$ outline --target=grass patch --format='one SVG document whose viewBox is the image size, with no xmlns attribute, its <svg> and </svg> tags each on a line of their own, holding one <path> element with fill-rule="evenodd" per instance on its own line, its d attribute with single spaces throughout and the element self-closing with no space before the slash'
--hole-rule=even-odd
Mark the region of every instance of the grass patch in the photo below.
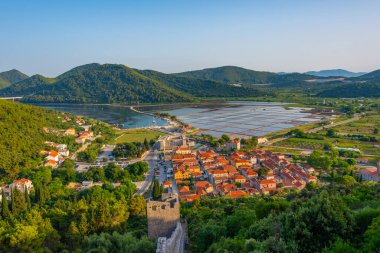
<svg viewBox="0 0 380 253">
<path fill-rule="evenodd" d="M 153 139 L 155 139 L 166 134 L 149 129 L 134 129 L 132 130 L 118 130 L 117 132 L 117 136 L 109 143 L 112 144 L 124 143 L 139 142 L 143 142 L 145 138 L 149 141 Z"/>
</svg>

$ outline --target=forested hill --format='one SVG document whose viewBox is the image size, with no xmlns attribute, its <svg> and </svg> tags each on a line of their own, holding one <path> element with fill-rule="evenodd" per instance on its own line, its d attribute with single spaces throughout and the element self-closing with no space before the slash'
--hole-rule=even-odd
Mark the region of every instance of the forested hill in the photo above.
<svg viewBox="0 0 380 253">
<path fill-rule="evenodd" d="M 358 77 L 350 79 L 353 81 L 358 81 L 375 82 L 379 82 L 380 84 L 380 69 L 379 69 Z"/>
<path fill-rule="evenodd" d="M 324 90 L 319 93 L 318 96 L 323 97 L 340 97 L 344 98 L 365 97 L 380 97 L 380 69 L 375 71 L 371 72 L 361 76 L 348 79 L 349 83 L 344 84 L 334 88 Z"/>
<path fill-rule="evenodd" d="M 191 71 L 173 74 L 174 75 L 184 77 L 188 77 L 208 80 L 225 83 L 226 84 L 234 84 L 238 83 L 247 85 L 256 84 L 273 84 L 293 82 L 297 82 L 316 78 L 313 76 L 296 73 L 283 74 L 279 74 L 271 72 L 249 70 L 244 68 L 232 66 L 225 66 L 223 67 L 211 68 L 200 70 Z"/>
<path fill-rule="evenodd" d="M 207 80 L 190 77 L 186 77 L 167 74 L 151 70 L 136 70 L 140 73 L 146 76 L 159 81 L 166 84 L 174 89 L 190 94 L 196 97 L 251 97 L 267 95 L 270 93 L 267 91 L 261 91 L 260 89 L 253 87 L 238 87 L 223 83 L 210 80 Z"/>
<path fill-rule="evenodd" d="M 347 98 L 368 97 L 380 97 L 380 83 L 354 83 L 350 84 L 347 84 L 323 91 L 318 94 L 319 97 L 326 97 Z"/>
<path fill-rule="evenodd" d="M 24 96 L 26 102 L 46 102 L 111 103 L 124 103 L 128 104 L 141 103 L 187 102 L 194 101 L 191 96 L 174 89 L 158 81 L 147 77 L 123 65 L 106 64 L 102 65 L 96 64 L 90 64 L 75 68 L 61 75 L 54 79 L 50 79 L 40 76 L 35 76 L 31 77 L 0 91 L 0 95 L 6 96 L 17 95 Z"/>
<path fill-rule="evenodd" d="M 73 126 L 71 124 L 62 122 L 62 113 L 48 110 L 38 107 L 2 100 L 0 100 L 0 148 L 1 152 L 0 159 L 0 178 L 8 177 L 9 178 L 16 178 L 22 169 L 26 169 L 35 168 L 41 160 L 38 155 L 40 150 L 44 149 L 44 142 L 57 140 L 58 137 L 49 135 L 43 131 L 43 127 L 50 127 L 58 129 L 66 129 Z"/>
<path fill-rule="evenodd" d="M 10 85 L 21 81 L 29 77 L 25 74 L 15 69 L 13 69 L 8 71 L 2 72 L 0 74 L 0 89 L 10 86 Z"/>
<path fill-rule="evenodd" d="M 342 69 L 332 69 L 330 70 L 311 71 L 309 71 L 304 73 L 304 74 L 322 77 L 346 77 L 348 78 L 353 77 L 357 77 L 366 74 L 366 72 L 352 72 Z"/>
</svg>

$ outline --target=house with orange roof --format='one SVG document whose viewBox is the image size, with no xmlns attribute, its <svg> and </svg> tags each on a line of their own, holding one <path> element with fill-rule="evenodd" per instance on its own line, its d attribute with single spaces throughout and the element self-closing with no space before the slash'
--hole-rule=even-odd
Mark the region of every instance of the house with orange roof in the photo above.
<svg viewBox="0 0 380 253">
<path fill-rule="evenodd" d="M 189 173 L 191 177 L 197 179 L 202 177 L 203 176 L 202 172 L 191 172 Z"/>
<path fill-rule="evenodd" d="M 235 175 L 234 181 L 237 183 L 241 183 L 242 184 L 246 182 L 246 178 L 245 177 L 241 175 L 237 175 L 236 177 Z"/>
<path fill-rule="evenodd" d="M 194 193 L 185 195 L 182 196 L 181 194 L 180 199 L 181 202 L 185 202 L 189 203 L 194 201 L 195 200 L 200 199 L 200 195 Z"/>
<path fill-rule="evenodd" d="M 242 190 L 232 190 L 230 191 L 225 195 L 231 198 L 240 198 L 249 196 L 248 193 Z"/>
<path fill-rule="evenodd" d="M 221 195 L 225 195 L 226 194 L 232 190 L 236 190 L 237 188 L 238 187 L 234 184 L 228 183 L 219 183 L 221 184 L 217 184 L 216 187 L 218 191 Z"/>
<path fill-rule="evenodd" d="M 245 165 L 252 166 L 251 161 L 248 159 L 235 158 L 231 160 L 231 164 L 235 166 L 236 167 L 244 166 Z"/>
<path fill-rule="evenodd" d="M 75 136 L 76 134 L 75 128 L 69 128 L 64 132 L 66 136 Z"/>
<path fill-rule="evenodd" d="M 182 146 L 178 148 L 175 152 L 177 154 L 183 154 L 181 155 L 187 154 L 191 154 L 191 149 L 190 151 L 189 147 L 185 146 Z"/>
<path fill-rule="evenodd" d="M 229 177 L 233 177 L 235 175 L 239 174 L 239 173 L 235 166 L 231 165 L 226 165 L 222 166 L 222 169 L 226 171 L 227 171 Z"/>
<path fill-rule="evenodd" d="M 58 162 L 59 160 L 59 153 L 57 151 L 53 150 L 51 150 L 46 158 L 48 160 L 52 160 Z"/>
<path fill-rule="evenodd" d="M 265 194 L 270 193 L 268 192 L 276 190 L 276 182 L 273 180 L 269 180 L 265 179 L 261 180 L 256 179 L 252 179 L 253 184 L 254 182 L 254 187 L 260 191 Z"/>
<path fill-rule="evenodd" d="M 12 184 L 9 185 L 9 188 L 12 189 L 17 189 L 21 191 L 21 192 L 25 192 L 26 189 L 29 193 L 33 188 L 33 184 L 31 180 L 24 178 L 18 180 L 14 180 Z"/>
<path fill-rule="evenodd" d="M 207 193 L 212 193 L 214 191 L 214 187 L 213 186 L 210 182 L 206 181 L 197 181 L 195 184 L 196 189 L 202 189 Z"/>
<path fill-rule="evenodd" d="M 172 182 L 170 181 L 164 181 L 163 183 L 163 187 L 164 189 L 171 188 L 172 188 Z"/>
<path fill-rule="evenodd" d="M 49 167 L 53 168 L 53 169 L 58 167 L 58 163 L 54 160 L 49 160 L 43 164 L 45 167 Z"/>
<path fill-rule="evenodd" d="M 373 167 L 367 167 L 359 171 L 359 174 L 365 182 L 366 181 L 380 182 L 380 166 L 378 163 L 377 168 Z"/>
<path fill-rule="evenodd" d="M 253 178 L 257 178 L 258 177 L 258 173 L 257 172 L 252 170 L 252 168 L 248 168 L 250 169 L 242 170 L 242 174 L 249 179 Z"/>
</svg>

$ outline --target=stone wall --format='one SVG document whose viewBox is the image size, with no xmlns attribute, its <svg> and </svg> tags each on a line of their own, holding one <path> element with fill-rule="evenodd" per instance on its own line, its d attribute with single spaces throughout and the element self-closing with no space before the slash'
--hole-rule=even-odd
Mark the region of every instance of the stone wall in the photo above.
<svg viewBox="0 0 380 253">
<path fill-rule="evenodd" d="M 156 253 L 182 253 L 183 249 L 183 245 L 180 244 L 184 244 L 181 237 L 184 232 L 182 226 L 180 222 L 178 222 L 175 229 L 172 234 L 170 238 L 163 237 L 159 237 L 157 242 L 157 246 Z"/>
<path fill-rule="evenodd" d="M 166 201 L 148 201 L 147 204 L 148 233 L 149 238 L 156 239 L 160 237 L 170 237 L 177 225 L 177 221 L 178 223 L 180 219 L 179 202 L 174 198 Z"/>
</svg>

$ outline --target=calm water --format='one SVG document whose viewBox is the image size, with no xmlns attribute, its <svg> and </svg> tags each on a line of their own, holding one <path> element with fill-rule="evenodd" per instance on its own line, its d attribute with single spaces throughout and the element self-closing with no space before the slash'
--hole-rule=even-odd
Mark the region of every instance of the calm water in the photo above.
<svg viewBox="0 0 380 253">
<path fill-rule="evenodd" d="M 295 108 L 285 109 L 282 103 L 256 102 L 240 102 L 234 101 L 232 102 L 192 105 L 176 105 L 154 106 L 147 106 L 138 108 L 139 110 L 151 113 L 159 111 L 169 113 L 175 115 L 183 121 L 201 129 L 205 133 L 218 137 L 225 133 L 237 137 L 245 137 L 254 135 L 259 136 L 315 121 L 321 118 L 319 115 L 313 115 L 303 112 L 303 108 Z M 95 105 L 44 105 L 43 107 L 72 113 L 76 115 L 81 115 L 101 120 L 125 129 L 153 126 L 163 126 L 168 125 L 166 121 L 149 115 L 137 113 L 129 109 L 129 107 L 117 106 Z"/>
<path fill-rule="evenodd" d="M 155 126 L 163 126 L 167 125 L 167 121 L 149 115 L 137 113 L 129 109 L 129 107 L 118 106 L 96 105 L 39 105 L 45 108 L 68 112 L 75 115 L 79 115 L 100 120 L 106 122 L 110 124 L 114 124 L 123 129 L 128 129 L 144 127 Z"/>
</svg>

